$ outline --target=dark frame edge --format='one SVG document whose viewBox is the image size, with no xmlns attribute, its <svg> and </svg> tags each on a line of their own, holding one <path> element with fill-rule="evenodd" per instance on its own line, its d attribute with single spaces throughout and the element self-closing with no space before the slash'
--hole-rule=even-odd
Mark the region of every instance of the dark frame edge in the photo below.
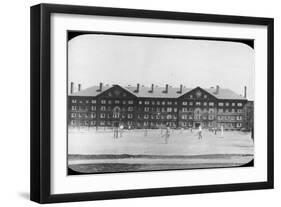
<svg viewBox="0 0 281 207">
<path fill-rule="evenodd" d="M 40 151 L 40 98 L 39 100 L 40 94 L 40 50 L 41 40 L 40 36 L 41 20 L 41 5 L 37 5 L 30 8 L 30 86 L 30 118 L 31 122 L 30 129 L 30 182 L 30 199 L 36 202 L 40 202 L 41 187 L 40 164 L 41 166 Z"/>
<path fill-rule="evenodd" d="M 31 81 L 30 98 L 31 104 L 30 108 L 31 124 L 30 128 L 31 134 L 30 139 L 31 143 L 30 154 L 30 200 L 41 203 L 68 202 L 113 199 L 175 195 L 205 193 L 211 193 L 237 191 L 265 189 L 270 189 L 274 188 L 274 155 L 273 148 L 274 124 L 273 114 L 274 76 L 274 61 L 273 57 L 274 53 L 274 18 L 269 18 L 232 16 L 209 14 L 202 14 L 160 11 L 111 8 L 49 4 L 40 4 L 31 7 L 30 32 L 30 47 Z M 97 15 L 108 16 L 112 11 L 114 16 L 144 18 L 148 16 L 147 18 L 182 20 L 188 19 L 194 21 L 234 23 L 263 25 L 267 25 L 268 43 L 267 53 L 268 59 L 267 71 L 268 75 L 268 152 L 267 181 L 263 182 L 229 184 L 198 186 L 164 188 L 144 189 L 115 191 L 99 192 L 91 192 L 67 194 L 50 194 L 50 92 L 50 80 L 51 74 L 50 69 L 50 13 L 64 13 L 83 14 L 84 9 L 86 14 L 97 13 Z"/>
<path fill-rule="evenodd" d="M 267 29 L 267 73 L 268 71 L 267 78 L 267 91 L 268 95 L 267 100 L 268 107 L 267 111 L 268 115 L 268 121 L 267 126 L 268 124 L 267 139 L 268 144 L 267 149 L 267 161 L 268 165 L 267 174 L 267 179 L 269 184 L 272 190 L 274 187 L 274 19 L 272 18 L 268 20 Z"/>
<path fill-rule="evenodd" d="M 255 182 L 253 183 L 245 183 L 214 185 L 195 186 L 181 187 L 157 188 L 147 189 L 127 190 L 117 191 L 95 192 L 79 193 L 63 194 L 59 194 L 51 195 L 48 200 L 45 200 L 44 203 L 56 203 L 68 202 L 91 201 L 103 200 L 126 199 L 133 198 L 150 197 L 173 196 L 178 195 L 199 194 L 212 193 L 231 192 L 240 191 L 257 190 L 261 190 L 272 189 L 272 185 L 268 182 Z"/>
</svg>

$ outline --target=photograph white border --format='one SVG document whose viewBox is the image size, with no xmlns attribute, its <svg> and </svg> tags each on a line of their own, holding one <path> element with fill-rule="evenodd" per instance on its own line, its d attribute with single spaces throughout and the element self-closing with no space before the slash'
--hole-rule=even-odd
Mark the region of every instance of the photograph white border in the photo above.
<svg viewBox="0 0 281 207">
<path fill-rule="evenodd" d="M 88 192 L 152 188 L 171 187 L 222 184 L 256 182 L 267 181 L 267 30 L 266 26 L 260 26 L 233 24 L 162 20 L 131 18 L 92 16 L 94 15 L 51 14 L 51 194 L 77 193 Z M 128 33 L 157 34 L 225 38 L 235 38 L 254 39 L 255 53 L 255 153 L 255 162 L 254 167 L 214 169 L 169 171 L 123 173 L 101 174 L 71 176 L 67 176 L 67 155 L 66 134 L 67 130 L 66 99 L 67 92 L 66 83 L 67 66 L 66 57 L 67 30 L 95 31 Z"/>
</svg>

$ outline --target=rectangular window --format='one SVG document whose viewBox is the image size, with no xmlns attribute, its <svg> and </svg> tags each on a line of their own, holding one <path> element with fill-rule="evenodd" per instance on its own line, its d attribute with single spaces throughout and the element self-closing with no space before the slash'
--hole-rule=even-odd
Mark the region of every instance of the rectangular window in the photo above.
<svg viewBox="0 0 281 207">
<path fill-rule="evenodd" d="M 144 119 L 148 119 L 149 117 L 149 115 L 145 114 L 144 117 Z"/>
<path fill-rule="evenodd" d="M 106 107 L 105 106 L 101 106 L 101 111 L 106 111 Z"/>
<path fill-rule="evenodd" d="M 116 104 L 120 104 L 120 101 L 119 100 L 115 100 L 114 103 Z"/>
<path fill-rule="evenodd" d="M 162 101 L 162 105 L 165 105 L 165 101 Z"/>
<path fill-rule="evenodd" d="M 126 104 L 126 101 L 124 100 L 121 102 L 124 104 Z"/>
<path fill-rule="evenodd" d="M 76 106 L 72 106 L 72 110 L 76 110 Z"/>
<path fill-rule="evenodd" d="M 218 109 L 219 114 L 220 113 L 223 113 L 223 109 Z"/>
<path fill-rule="evenodd" d="M 137 102 L 140 104 L 142 104 L 142 101 Z"/>
<path fill-rule="evenodd" d="M 131 119 L 133 117 L 132 114 L 128 114 L 128 118 Z"/>
<path fill-rule="evenodd" d="M 185 100 L 183 103 L 182 101 L 182 105 L 186 106 L 187 104 L 187 102 Z"/>
<path fill-rule="evenodd" d="M 209 106 L 214 106 L 214 102 L 209 102 Z"/>
<path fill-rule="evenodd" d="M 192 106 L 193 106 L 193 102 L 189 102 L 189 105 Z"/>
<path fill-rule="evenodd" d="M 186 107 L 184 107 L 183 109 L 182 107 L 182 112 L 187 112 L 188 111 Z"/>
<path fill-rule="evenodd" d="M 242 103 L 237 103 L 237 106 L 241 107 L 242 105 Z"/>
<path fill-rule="evenodd" d="M 220 106 L 224 106 L 223 102 L 219 102 L 218 105 Z"/>
<path fill-rule="evenodd" d="M 129 99 L 128 104 L 133 104 L 133 102 L 134 101 L 130 100 Z"/>
<path fill-rule="evenodd" d="M 145 107 L 144 110 L 146 112 L 148 112 L 149 111 L 149 107 Z"/>
<path fill-rule="evenodd" d="M 229 103 L 227 102 L 226 101 L 225 106 L 229 106 Z"/>
<path fill-rule="evenodd" d="M 100 118 L 105 118 L 105 114 L 103 113 L 101 113 L 100 116 Z"/>
<path fill-rule="evenodd" d="M 71 117 L 76 117 L 76 113 L 71 113 Z"/>
<path fill-rule="evenodd" d="M 76 99 L 72 99 L 72 103 L 76 103 L 78 101 Z"/>
<path fill-rule="evenodd" d="M 172 112 L 172 108 L 171 107 L 167 107 L 167 112 Z"/>
<path fill-rule="evenodd" d="M 101 100 L 101 104 L 106 104 L 106 100 Z"/>
<path fill-rule="evenodd" d="M 172 119 L 172 115 L 168 114 L 167 117 L 167 119 Z"/>
<path fill-rule="evenodd" d="M 95 111 L 96 110 L 96 106 L 92 106 L 91 109 L 93 111 Z"/>
<path fill-rule="evenodd" d="M 168 105 L 172 105 L 172 102 L 170 101 L 167 102 Z"/>
<path fill-rule="evenodd" d="M 144 103 L 145 105 L 149 105 L 149 101 L 145 101 Z"/>
<path fill-rule="evenodd" d="M 182 115 L 181 119 L 182 118 L 183 119 L 187 119 L 187 115 Z"/>
<path fill-rule="evenodd" d="M 92 99 L 91 103 L 92 101 L 92 104 L 96 104 L 96 100 Z"/>
<path fill-rule="evenodd" d="M 133 111 L 133 107 L 128 107 L 128 111 Z"/>
<path fill-rule="evenodd" d="M 235 106 L 235 102 L 234 103 L 233 101 L 232 106 Z"/>
</svg>

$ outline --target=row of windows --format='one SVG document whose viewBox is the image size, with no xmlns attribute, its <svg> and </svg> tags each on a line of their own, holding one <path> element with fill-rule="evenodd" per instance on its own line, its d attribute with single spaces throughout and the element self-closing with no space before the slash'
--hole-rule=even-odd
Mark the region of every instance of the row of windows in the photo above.
<svg viewBox="0 0 281 207">
<path fill-rule="evenodd" d="M 142 100 L 138 101 L 138 104 L 151 105 L 149 104 L 154 105 L 174 105 L 172 104 L 177 105 L 177 101 L 151 101 L 145 100 L 147 101 L 140 101 Z"/>
<path fill-rule="evenodd" d="M 152 104 L 153 105 L 170 105 L 174 104 L 177 105 L 177 101 L 150 101 L 146 100 L 148 101 L 138 101 L 139 104 L 143 104 L 144 103 L 146 105 Z M 124 100 L 122 101 L 118 100 L 114 100 L 112 103 L 112 100 L 108 100 L 102 99 L 101 102 L 103 104 L 112 104 L 113 102 L 116 104 L 121 104 L 119 103 L 126 104 L 132 104 L 135 102 L 132 100 L 127 100 L 129 101 Z M 186 106 L 188 105 L 193 106 L 194 103 L 197 106 L 201 106 L 201 105 L 205 106 L 209 105 L 210 106 L 214 106 L 214 102 L 194 102 L 196 103 L 184 101 L 183 100 L 182 105 Z M 240 102 L 238 103 L 232 102 L 233 103 L 228 102 L 220 102 L 219 101 L 218 106 L 236 106 L 241 107 L 244 105 Z M 96 100 L 92 99 L 94 100 L 85 100 L 86 105 L 88 103 L 96 104 Z M 77 103 L 77 99 L 72 99 L 72 103 Z M 79 103 L 83 103 L 83 100 L 79 100 Z"/>
<path fill-rule="evenodd" d="M 85 100 L 85 103 L 88 104 L 89 103 L 96 104 L 96 100 L 92 99 L 93 100 Z M 77 103 L 77 99 L 72 99 L 72 103 Z M 79 103 L 83 103 L 83 100 L 79 100 Z"/>
<path fill-rule="evenodd" d="M 241 121 L 242 120 L 242 116 L 219 116 L 217 117 L 219 121 L 224 120 L 225 120 L 236 121 L 234 120 Z"/>
<path fill-rule="evenodd" d="M 195 106 L 199 106 L 203 105 L 204 106 L 209 106 L 207 105 L 212 106 L 214 106 L 214 102 L 187 102 L 186 101 L 182 102 L 182 105 L 185 106 L 190 105 L 188 106 L 193 106 L 195 103 Z"/>
<path fill-rule="evenodd" d="M 73 125 L 92 126 L 96 126 L 97 122 L 95 121 L 88 121 L 72 120 L 71 123 Z M 242 127 L 242 123 L 218 123 L 217 126 L 219 128 L 223 127 L 226 128 L 238 128 Z M 143 126 L 155 126 L 160 127 L 164 124 L 163 123 L 157 122 L 152 122 L 145 121 L 143 124 Z M 194 126 L 192 122 L 180 122 L 179 125 L 183 127 L 189 126 L 190 127 Z M 101 126 L 112 126 L 113 124 L 112 122 L 108 121 L 109 122 L 104 121 L 100 121 L 99 124 Z M 207 127 L 207 126 L 211 127 L 215 127 L 216 124 L 212 122 L 207 122 L 209 123 L 202 123 L 203 127 Z M 176 124 L 177 123 L 172 122 L 165 122 L 164 125 L 174 126 L 175 128 Z M 133 121 L 129 121 L 126 123 L 128 126 L 132 126 L 133 125 Z M 142 123 L 141 122 L 137 122 L 137 125 L 141 127 Z"/>
<path fill-rule="evenodd" d="M 231 107 L 232 106 L 236 106 L 236 104 L 234 101 L 233 103 L 225 102 L 226 103 L 222 102 L 220 102 L 219 101 L 218 106 L 230 106 L 231 103 Z M 237 106 L 239 107 L 242 107 L 243 105 L 243 104 L 239 102 L 238 104 L 237 102 Z"/>
<path fill-rule="evenodd" d="M 165 107 L 167 108 L 161 107 L 163 108 L 158 107 L 154 108 L 148 107 L 144 107 L 144 111 L 147 112 L 151 111 L 153 112 L 156 108 L 156 112 L 177 112 L 177 108 L 175 107 Z M 228 112 L 235 113 L 241 113 L 244 111 L 241 109 L 221 109 L 221 108 L 217 110 L 220 113 L 230 113 Z M 90 106 L 92 107 L 86 106 L 72 106 L 71 109 L 74 110 L 78 110 L 76 109 L 83 110 L 88 110 L 89 108 L 93 111 L 96 111 L 96 106 Z M 199 114 L 203 112 L 204 113 L 208 113 L 206 112 L 212 113 L 216 112 L 214 108 L 208 108 L 210 109 L 204 108 L 204 109 L 195 111 L 195 113 Z M 111 107 L 102 106 L 100 107 L 101 111 L 106 111 L 106 110 L 110 111 L 111 109 Z M 185 107 L 184 106 L 181 110 L 181 112 L 189 112 L 193 110 L 191 110 Z M 128 111 L 133 111 L 133 107 L 127 107 L 127 110 Z M 123 106 L 122 110 L 124 111 L 126 110 Z M 141 108 L 138 109 L 141 110 Z"/>
<path fill-rule="evenodd" d="M 101 102 L 101 104 L 110 104 L 115 103 L 113 104 L 118 104 L 122 103 L 123 104 L 128 104 L 126 103 L 130 104 L 133 104 L 134 103 L 133 100 L 127 100 L 129 101 L 123 100 L 124 101 L 117 100 L 111 101 L 113 100 L 106 100 L 102 99 Z"/>
<path fill-rule="evenodd" d="M 242 123 L 219 123 L 217 124 L 218 128 L 224 127 L 225 128 L 236 128 L 234 127 L 238 128 L 242 127 Z"/>
<path fill-rule="evenodd" d="M 240 113 L 244 112 L 243 111 L 242 109 L 236 109 L 238 110 L 234 109 L 218 109 L 219 114 L 220 113 L 225 113 L 223 112 L 228 113 L 228 112 L 237 113 L 235 112 Z"/>
</svg>

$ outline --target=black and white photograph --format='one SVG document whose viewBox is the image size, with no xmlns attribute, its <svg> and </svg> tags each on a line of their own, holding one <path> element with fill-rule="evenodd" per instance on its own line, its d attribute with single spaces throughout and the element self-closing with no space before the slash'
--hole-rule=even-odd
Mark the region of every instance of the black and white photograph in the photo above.
<svg viewBox="0 0 281 207">
<path fill-rule="evenodd" d="M 254 39 L 231 39 L 144 34 L 122 33 L 112 33 L 88 31 L 67 31 L 67 157 L 68 175 L 157 171 L 176 170 L 195 170 L 221 168 L 254 167 L 255 149 L 254 139 L 255 67 L 255 54 Z"/>
</svg>

